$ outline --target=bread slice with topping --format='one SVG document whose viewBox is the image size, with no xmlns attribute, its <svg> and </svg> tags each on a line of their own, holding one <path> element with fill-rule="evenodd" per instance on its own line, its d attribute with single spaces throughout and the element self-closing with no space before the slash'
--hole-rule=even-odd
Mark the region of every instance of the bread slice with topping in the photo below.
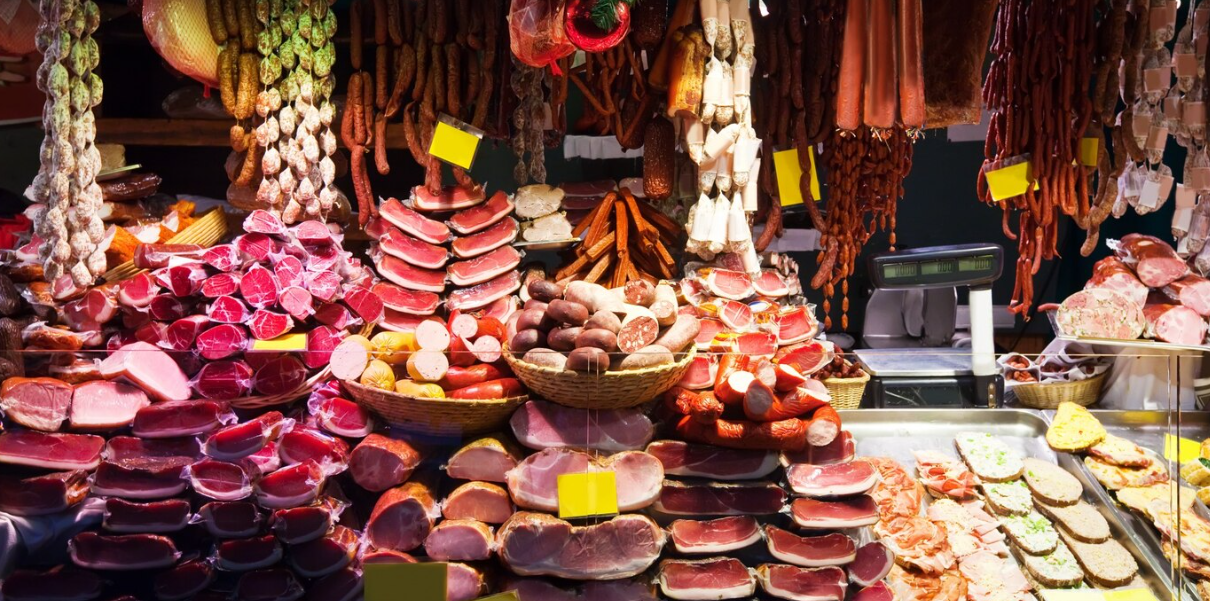
<svg viewBox="0 0 1210 601">
<path fill-rule="evenodd" d="M 1071 402 L 1063 402 L 1059 406 L 1045 437 L 1048 443 L 1054 450 L 1072 452 L 1084 451 L 1104 440 L 1107 436 L 1107 432 L 1097 419 L 1084 407 Z"/>
<path fill-rule="evenodd" d="M 1129 487 L 1138 487 L 1167 482 L 1170 478 L 1167 470 L 1160 462 L 1154 461 L 1146 467 L 1138 468 L 1125 468 L 1109 464 L 1094 457 L 1089 456 L 1084 458 L 1085 465 L 1098 481 L 1106 488 L 1110 490 L 1118 490 Z"/>
<path fill-rule="evenodd" d="M 1084 571 L 1070 550 L 1060 542 L 1053 551 L 1044 555 L 1035 555 L 1021 554 L 1022 563 L 1031 577 L 1045 588 L 1068 588 L 1080 585 L 1084 577 Z"/>
<path fill-rule="evenodd" d="M 1036 511 L 1032 511 L 1024 516 L 1001 516 L 1001 522 L 1007 535 L 1014 545 L 1024 553 L 1030 555 L 1045 555 L 1054 551 L 1059 542 L 1058 534 L 1049 520 L 1044 516 Z"/>
<path fill-rule="evenodd" d="M 1047 504 L 1042 499 L 1035 499 L 1034 502 L 1039 512 L 1049 518 L 1059 529 L 1061 533 L 1065 533 L 1078 541 L 1089 543 L 1099 543 L 1110 539 L 1111 535 L 1109 524 L 1098 510 L 1090 504 L 1084 501 L 1080 501 L 1073 505 L 1064 507 Z"/>
<path fill-rule="evenodd" d="M 1027 458 L 1023 460 L 1024 467 L 1023 478 L 1033 495 L 1051 505 L 1060 506 L 1067 506 L 1075 504 L 1081 498 L 1083 491 L 1082 483 L 1064 469 L 1053 463 L 1034 458 Z"/>
<path fill-rule="evenodd" d="M 1174 482 L 1153 484 L 1145 486 L 1126 487 L 1117 491 L 1116 496 L 1118 502 L 1128 508 L 1145 516 L 1149 519 L 1154 520 L 1156 516 L 1152 513 L 1151 507 L 1153 503 L 1160 503 L 1161 508 L 1170 505 L 1174 497 L 1178 498 L 1179 510 L 1191 509 L 1200 492 L 1188 487 L 1179 486 Z M 1180 493 L 1174 493 L 1178 488 Z M 1172 513 L 1169 507 L 1167 513 Z"/>
<path fill-rule="evenodd" d="M 1138 564 L 1128 550 L 1115 540 L 1109 540 L 1099 543 L 1087 543 L 1079 541 L 1063 533 L 1063 541 L 1071 551 L 1089 579 L 1098 585 L 1110 588 L 1120 587 L 1129 583 L 1138 572 Z"/>
<path fill-rule="evenodd" d="M 1018 479 L 1023 471 L 1023 465 L 1020 455 L 1001 440 L 988 434 L 979 432 L 964 432 L 958 434 L 955 439 L 957 450 L 973 473 L 986 482 L 1005 482 Z"/>
<path fill-rule="evenodd" d="M 1003 516 L 1012 515 L 1025 515 L 1033 510 L 1032 494 L 1022 479 L 1007 482 L 999 483 L 985 483 L 981 485 L 987 504 L 995 514 Z"/>
<path fill-rule="evenodd" d="M 1131 441 L 1108 433 L 1104 440 L 1087 449 L 1090 454 L 1108 463 L 1122 467 L 1144 467 L 1150 463 L 1151 459 L 1140 446 Z"/>
</svg>

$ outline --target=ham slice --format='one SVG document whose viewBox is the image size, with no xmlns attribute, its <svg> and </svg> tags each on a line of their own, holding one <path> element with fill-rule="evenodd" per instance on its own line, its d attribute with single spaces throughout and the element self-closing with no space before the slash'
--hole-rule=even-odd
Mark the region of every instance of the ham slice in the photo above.
<svg viewBox="0 0 1210 601">
<path fill-rule="evenodd" d="M 349 464 L 354 481 L 360 486 L 371 491 L 378 492 L 400 485 L 408 479 L 421 460 L 421 455 L 405 440 L 389 438 L 378 434 L 370 434 L 355 447 L 349 459 Z"/>
<path fill-rule="evenodd" d="M 540 513 L 518 512 L 501 527 L 497 535 L 499 557 L 514 573 L 524 576 L 548 576 L 577 580 L 614 580 L 636 576 L 650 567 L 658 558 L 666 538 L 656 523 L 646 516 L 635 514 L 620 515 L 605 521 L 585 526 L 576 526 L 552 516 Z M 587 554 L 584 549 L 593 549 Z"/>
<path fill-rule="evenodd" d="M 466 210 L 461 210 L 449 219 L 448 223 L 453 230 L 459 234 L 464 235 L 474 234 L 491 226 L 513 212 L 514 204 L 512 199 L 502 191 L 497 191 L 487 202 L 479 206 Z M 482 189 L 478 189 L 478 203 L 484 198 Z M 417 209 L 426 210 L 418 205 Z M 461 207 L 450 207 L 455 209 Z"/>
<path fill-rule="evenodd" d="M 225 404 L 219 402 L 198 400 L 160 403 L 138 409 L 132 424 L 132 432 L 140 438 L 169 438 L 199 435 L 217 430 L 228 417 Z"/>
<path fill-rule="evenodd" d="M 190 482 L 195 492 L 215 500 L 224 501 L 236 501 L 248 497 L 252 492 L 252 486 L 248 475 L 244 468 L 237 464 L 208 459 L 190 465 L 189 470 Z"/>
<path fill-rule="evenodd" d="M 849 578 L 852 583 L 867 587 L 879 582 L 889 573 L 894 563 L 894 554 L 884 545 L 880 542 L 874 541 L 861 546 L 856 552 L 854 560 L 849 566 Z"/>
<path fill-rule="evenodd" d="M 794 493 L 799 495 L 813 497 L 837 497 L 864 493 L 870 490 L 878 480 L 877 470 L 870 463 L 860 460 L 855 460 L 850 462 L 825 465 L 794 464 L 787 468 L 787 478 Z"/>
<path fill-rule="evenodd" d="M 174 360 L 162 350 L 145 342 L 135 342 L 122 347 L 102 362 L 100 368 L 102 376 L 108 379 L 123 377 L 133 382 L 150 395 L 161 401 L 184 401 L 191 398 L 191 390 L 188 379 Z"/>
<path fill-rule="evenodd" d="M 290 465 L 311 461 L 317 464 L 325 475 L 330 476 L 343 472 L 348 467 L 349 455 L 348 443 L 341 439 L 330 436 L 318 430 L 299 426 L 296 426 L 288 432 L 282 434 L 276 445 L 278 455 L 282 463 Z"/>
<path fill-rule="evenodd" d="M 473 520 L 490 524 L 501 524 L 515 513 L 515 508 L 508 492 L 500 486 L 484 482 L 468 482 L 458 487 L 448 495 L 442 504 L 442 516 L 448 520 Z"/>
<path fill-rule="evenodd" d="M 430 244 L 438 245 L 447 242 L 450 237 L 450 230 L 445 224 L 428 218 L 407 207 L 396 198 L 388 198 L 379 206 L 379 212 L 383 221 L 400 229 L 405 233 Z M 390 229 L 384 227 L 381 236 Z"/>
<path fill-rule="evenodd" d="M 71 385 L 55 378 L 40 377 L 36 378 L 10 377 L 0 385 L 0 409 L 9 420 L 25 427 L 48 432 L 57 431 L 68 417 L 74 390 Z"/>
<path fill-rule="evenodd" d="M 279 437 L 285 419 L 280 412 L 271 411 L 262 414 L 248 421 L 223 428 L 208 437 L 203 449 L 207 456 L 226 461 L 233 461 L 252 455 L 264 447 L 266 443 Z"/>
<path fill-rule="evenodd" d="M 789 295 L 789 287 L 776 270 L 768 269 L 761 271 L 761 274 L 753 280 L 754 289 L 760 296 L 768 298 L 780 298 Z"/>
<path fill-rule="evenodd" d="M 559 510 L 558 477 L 565 474 L 610 471 L 615 472 L 617 487 L 617 502 L 619 511 L 634 511 L 650 505 L 659 496 L 664 473 L 659 461 L 646 453 L 639 451 L 626 451 L 601 459 L 596 458 L 583 451 L 568 449 L 547 449 L 530 456 L 508 473 L 508 488 L 514 500 L 520 507 L 555 512 Z"/>
<path fill-rule="evenodd" d="M 93 477 L 92 494 L 133 499 L 160 499 L 177 495 L 183 492 L 187 485 L 186 472 L 193 458 L 186 456 L 163 455 L 165 456 L 146 455 L 119 459 L 110 458 L 99 465 Z"/>
<path fill-rule="evenodd" d="M 706 285 L 710 292 L 719 297 L 736 301 L 740 301 L 752 296 L 755 292 L 752 279 L 746 273 L 722 269 L 712 269 L 706 279 Z"/>
<path fill-rule="evenodd" d="M 717 374 L 717 363 L 710 356 L 698 355 L 693 358 L 677 386 L 689 390 L 702 390 L 712 388 Z"/>
<path fill-rule="evenodd" d="M 785 492 L 778 486 L 770 482 L 732 483 L 685 483 L 666 479 L 654 507 L 656 511 L 669 515 L 700 516 L 753 515 L 771 515 L 782 511 L 786 498 Z"/>
<path fill-rule="evenodd" d="M 330 433 L 347 438 L 363 438 L 369 435 L 374 430 L 374 422 L 369 412 L 358 404 L 350 400 L 338 397 L 318 398 L 308 403 L 308 408 L 320 427 Z"/>
<path fill-rule="evenodd" d="M 377 254 L 374 258 L 378 271 L 381 276 L 402 287 L 411 290 L 438 293 L 444 292 L 445 286 L 446 274 L 444 270 L 432 270 L 415 267 L 393 256 Z"/>
<path fill-rule="evenodd" d="M 535 450 L 551 448 L 575 447 L 605 452 L 614 452 L 642 449 L 654 436 L 654 428 L 650 420 L 642 411 L 635 409 L 608 410 L 592 411 L 569 408 L 543 401 L 532 400 L 527 402 L 514 413 L 510 421 L 511 430 L 522 445 Z"/>
<path fill-rule="evenodd" d="M 205 504 L 198 512 L 198 517 L 210 535 L 220 539 L 229 538 L 240 538 L 252 536 L 260 530 L 261 522 L 260 512 L 253 503 L 243 501 L 225 502 L 216 501 Z"/>
<path fill-rule="evenodd" d="M 473 480 L 502 483 L 507 482 L 507 472 L 517 466 L 521 457 L 520 451 L 510 442 L 501 437 L 491 436 L 476 440 L 462 447 L 451 456 L 446 466 L 446 472 L 449 477 L 464 480 Z"/>
<path fill-rule="evenodd" d="M 756 580 L 752 572 L 741 562 L 735 558 L 720 557 L 708 559 L 688 560 L 675 559 L 662 561 L 659 568 L 658 581 L 664 597 L 680 600 L 703 600 L 745 598 L 754 594 L 756 587 Z"/>
<path fill-rule="evenodd" d="M 22 477 L 17 474 L 6 474 L 0 477 L 0 511 L 19 516 L 35 516 L 56 514 L 69 508 L 84 500 L 89 492 L 87 473 L 82 470 L 68 471 Z"/>
<path fill-rule="evenodd" d="M 416 482 L 409 482 L 385 492 L 376 502 L 366 526 L 365 535 L 367 541 L 376 548 L 407 552 L 419 548 L 431 529 L 437 513 L 436 504 L 428 487 Z"/>
<path fill-rule="evenodd" d="M 489 281 L 472 287 L 451 291 L 447 299 L 447 307 L 451 310 L 468 311 L 485 307 L 519 289 L 521 281 L 519 272 L 514 270 Z"/>
<path fill-rule="evenodd" d="M 469 259 L 486 253 L 495 249 L 511 243 L 515 240 L 519 231 L 519 223 L 511 217 L 506 217 L 493 225 L 472 235 L 457 237 L 450 244 L 453 254 L 460 259 Z"/>
<path fill-rule="evenodd" d="M 805 529 L 834 529 L 855 528 L 874 524 L 879 520 L 878 507 L 871 496 L 864 494 L 844 499 L 828 501 L 808 498 L 798 498 L 791 503 L 791 515 L 795 523 Z"/>
<path fill-rule="evenodd" d="M 676 520 L 669 525 L 669 533 L 676 550 L 681 553 L 698 555 L 709 554 L 721 554 L 745 548 L 761 540 L 760 528 L 755 518 L 748 516 L 730 516 L 706 521 L 686 520 Z"/>
<path fill-rule="evenodd" d="M 413 187 L 411 199 L 412 205 L 417 211 L 455 211 L 472 207 L 482 202 L 486 198 L 485 189 L 481 186 L 466 187 L 462 186 L 448 186 L 435 193 L 423 185 Z M 503 194 L 497 191 L 497 195 Z M 468 211 L 460 211 L 464 214 Z"/>
<path fill-rule="evenodd" d="M 123 383 L 107 381 L 92 381 L 77 385 L 74 392 L 69 420 L 73 429 L 82 430 L 111 430 L 131 424 L 139 410 L 151 404 L 146 395 L 140 388 Z"/>
<path fill-rule="evenodd" d="M 105 443 L 104 439 L 98 436 L 74 434 L 45 433 L 27 430 L 11 430 L 0 433 L 0 464 L 18 465 L 53 470 L 92 470 L 100 463 L 101 450 Z"/>
<path fill-rule="evenodd" d="M 179 559 L 180 555 L 171 539 L 162 536 L 146 534 L 112 536 L 102 535 L 92 532 L 85 532 L 75 536 L 68 545 L 72 561 L 79 567 L 102 570 L 125 571 L 164 568 L 171 566 Z"/>
<path fill-rule="evenodd" d="M 151 533 L 155 534 L 176 532 L 185 528 L 188 524 L 192 514 L 189 502 L 182 499 L 172 499 L 142 503 L 128 501 L 118 498 L 108 498 L 106 502 L 102 526 L 108 531 L 116 533 Z"/>
<path fill-rule="evenodd" d="M 840 533 L 832 533 L 819 536 L 801 536 L 768 524 L 765 528 L 767 546 L 771 555 L 783 562 L 802 567 L 846 566 L 856 558 L 856 543 L 852 538 Z"/>
<path fill-rule="evenodd" d="M 271 509 L 290 508 L 308 504 L 316 499 L 324 484 L 325 476 L 319 465 L 311 461 L 279 469 L 261 478 L 255 485 L 255 491 L 257 502 L 260 506 Z"/>
<path fill-rule="evenodd" d="M 522 256 L 513 246 L 502 246 L 494 250 L 474 258 L 456 262 L 449 265 L 447 269 L 447 274 L 451 283 L 457 286 L 473 286 L 514 270 L 521 262 Z"/>
<path fill-rule="evenodd" d="M 359 547 L 360 540 L 357 532 L 342 526 L 336 526 L 329 535 L 307 542 L 292 545 L 290 551 L 290 564 L 298 574 L 307 578 L 320 578 L 336 572 L 350 565 Z"/>
<path fill-rule="evenodd" d="M 666 474 L 683 477 L 696 477 L 728 481 L 761 479 L 772 473 L 778 466 L 777 453 L 770 451 L 728 449 L 709 445 L 689 443 L 671 440 L 657 440 L 647 446 L 646 452 L 657 458 L 663 466 Z"/>
<path fill-rule="evenodd" d="M 386 309 L 410 315 L 426 316 L 431 315 L 435 312 L 440 302 L 440 297 L 433 292 L 410 290 L 388 282 L 378 282 L 370 289 L 374 294 L 378 295 Z"/>
<path fill-rule="evenodd" d="M 271 527 L 278 539 L 287 544 L 294 545 L 315 540 L 330 533 L 334 525 L 348 504 L 331 497 L 325 497 L 310 505 L 277 510 L 272 514 Z"/>
<path fill-rule="evenodd" d="M 855 456 L 855 445 L 852 435 L 847 431 L 842 430 L 836 438 L 828 445 L 817 447 L 809 445 L 798 451 L 782 451 L 780 460 L 783 466 L 787 467 L 793 464 L 800 463 L 815 465 L 828 465 L 852 461 Z"/>
<path fill-rule="evenodd" d="M 763 564 L 757 568 L 757 576 L 764 591 L 773 596 L 791 601 L 843 601 L 847 586 L 844 569 L 835 567 L 807 568 L 785 565 Z"/>
<path fill-rule="evenodd" d="M 400 259 L 414 266 L 427 269 L 442 269 L 446 264 L 450 255 L 445 248 L 411 237 L 396 229 L 388 229 L 378 240 L 378 246 L 383 253 Z"/>
<path fill-rule="evenodd" d="M 474 561 L 485 560 L 491 557 L 493 540 L 491 530 L 486 524 L 474 520 L 448 519 L 436 525 L 425 539 L 424 546 L 426 556 L 436 561 Z"/>
</svg>

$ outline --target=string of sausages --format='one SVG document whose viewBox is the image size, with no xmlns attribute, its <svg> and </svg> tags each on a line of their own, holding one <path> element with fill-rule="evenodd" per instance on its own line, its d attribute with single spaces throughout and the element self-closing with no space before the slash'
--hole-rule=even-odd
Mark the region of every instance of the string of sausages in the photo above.
<svg viewBox="0 0 1210 601">
<path fill-rule="evenodd" d="M 249 187 L 257 175 L 260 157 L 253 133 L 254 101 L 262 86 L 272 86 L 281 75 L 281 65 L 278 61 L 276 75 L 270 70 L 261 70 L 261 62 L 275 53 L 282 42 L 282 30 L 280 26 L 266 30 L 254 17 L 253 0 L 206 0 L 207 22 L 212 39 L 221 47 L 217 58 L 220 99 L 226 113 L 236 119 L 229 132 L 229 144 L 238 157 L 238 168 L 231 174 L 234 187 Z M 278 0 L 271 5 L 276 9 L 276 17 L 280 17 L 282 3 Z"/>
</svg>

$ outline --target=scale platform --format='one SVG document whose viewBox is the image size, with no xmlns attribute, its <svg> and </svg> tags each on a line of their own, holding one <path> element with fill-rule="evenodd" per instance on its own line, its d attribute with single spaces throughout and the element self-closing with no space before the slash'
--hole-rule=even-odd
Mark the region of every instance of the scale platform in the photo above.
<svg viewBox="0 0 1210 601">
<path fill-rule="evenodd" d="M 1003 397 L 1003 379 L 1000 375 L 978 377 L 973 374 L 971 349 L 933 348 L 902 348 L 898 349 L 860 349 L 853 351 L 863 368 L 872 375 L 862 406 L 874 408 L 919 407 L 951 407 L 960 408 L 995 407 Z"/>
</svg>

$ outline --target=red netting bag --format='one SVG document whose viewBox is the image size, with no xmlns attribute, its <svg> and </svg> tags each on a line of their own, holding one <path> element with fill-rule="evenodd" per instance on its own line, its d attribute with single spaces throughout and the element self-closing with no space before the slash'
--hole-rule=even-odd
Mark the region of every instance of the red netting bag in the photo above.
<svg viewBox="0 0 1210 601">
<path fill-rule="evenodd" d="M 550 65 L 556 70 L 555 62 L 573 53 L 576 49 L 567 38 L 563 23 L 564 0 L 512 0 L 509 15 L 510 43 L 511 51 L 519 60 L 528 65 L 541 68 Z"/>
</svg>

